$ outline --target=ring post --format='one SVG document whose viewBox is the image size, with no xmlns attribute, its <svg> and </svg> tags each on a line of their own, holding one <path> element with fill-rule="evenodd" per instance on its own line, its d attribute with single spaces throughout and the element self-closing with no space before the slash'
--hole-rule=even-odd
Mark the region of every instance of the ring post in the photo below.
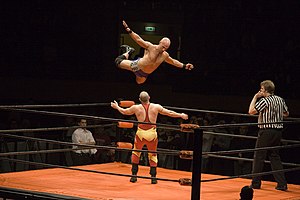
<svg viewBox="0 0 300 200">
<path fill-rule="evenodd" d="M 192 179 L 192 193 L 191 200 L 199 200 L 200 198 L 200 192 L 201 174 L 201 170 L 202 154 L 202 150 L 203 134 L 203 130 L 201 129 L 194 129 L 194 141 L 193 156 L 193 160 Z"/>
</svg>

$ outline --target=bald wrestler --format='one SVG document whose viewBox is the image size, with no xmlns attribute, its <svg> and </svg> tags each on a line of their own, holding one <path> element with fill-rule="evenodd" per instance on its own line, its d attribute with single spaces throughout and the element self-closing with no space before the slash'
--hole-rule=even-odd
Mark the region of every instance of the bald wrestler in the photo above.
<svg viewBox="0 0 300 200">
<path fill-rule="evenodd" d="M 177 60 L 170 57 L 166 51 L 170 46 L 171 42 L 169 38 L 165 37 L 161 39 L 158 45 L 153 44 L 148 41 L 144 41 L 140 36 L 131 30 L 128 26 L 124 20 L 123 25 L 125 29 L 133 40 L 140 46 L 145 49 L 143 57 L 136 60 L 129 60 L 130 55 L 136 50 L 128 45 L 122 45 L 121 48 L 124 48 L 124 53 L 116 58 L 115 61 L 117 67 L 134 72 L 136 76 L 136 81 L 139 85 L 145 82 L 149 74 L 156 70 L 162 62 L 165 62 L 179 68 L 182 68 L 187 70 L 191 70 L 195 67 L 189 63 L 185 64 Z"/>
<path fill-rule="evenodd" d="M 178 113 L 167 109 L 163 107 L 159 104 L 150 103 L 150 97 L 148 93 L 144 91 L 142 91 L 139 96 L 139 101 L 140 99 L 141 104 L 134 105 L 130 107 L 125 109 L 120 107 L 116 101 L 111 102 L 111 107 L 117 110 L 124 115 L 135 115 L 139 122 L 147 122 L 156 123 L 157 118 L 158 114 L 166 115 L 170 117 L 177 118 L 181 118 L 185 120 L 188 119 L 188 115 L 183 113 Z M 139 124 L 137 130 L 133 149 L 141 150 L 145 144 L 149 151 L 156 151 L 158 142 L 157 134 L 156 129 L 156 125 L 150 124 Z M 148 153 L 150 167 L 151 183 L 156 184 L 157 183 L 156 174 L 156 169 L 158 161 L 157 154 L 155 153 Z M 138 166 L 141 152 L 133 151 L 131 159 L 132 163 L 132 175 L 137 175 L 138 170 Z M 134 177 L 131 177 L 130 182 L 136 182 L 138 178 Z"/>
</svg>

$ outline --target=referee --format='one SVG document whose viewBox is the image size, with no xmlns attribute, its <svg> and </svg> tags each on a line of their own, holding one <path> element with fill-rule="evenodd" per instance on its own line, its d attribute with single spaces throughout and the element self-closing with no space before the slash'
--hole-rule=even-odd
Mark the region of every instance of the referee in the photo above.
<svg viewBox="0 0 300 200">
<path fill-rule="evenodd" d="M 275 87 L 274 83 L 270 80 L 266 80 L 260 83 L 260 91 L 255 94 L 249 106 L 249 114 L 253 115 L 259 113 L 258 119 L 258 123 L 274 123 L 276 124 L 267 124 L 259 125 L 258 137 L 256 143 L 256 148 L 268 147 L 273 146 L 279 146 L 281 143 L 282 133 L 283 127 L 283 123 L 276 123 L 277 122 L 283 122 L 283 117 L 287 117 L 289 115 L 288 108 L 285 102 L 280 96 L 274 95 Z M 254 155 L 254 159 L 252 169 L 252 173 L 258 173 L 262 172 L 264 166 L 264 162 L 267 155 L 268 155 L 271 165 L 272 170 L 282 170 L 283 168 L 278 149 L 274 150 L 269 150 L 255 151 Z M 284 174 L 285 173 L 282 172 L 273 174 L 274 178 L 277 183 L 275 189 L 285 191 L 287 190 L 287 182 Z M 261 185 L 261 177 L 257 176 L 252 178 L 252 184 L 249 186 L 255 189 L 260 189 Z"/>
</svg>

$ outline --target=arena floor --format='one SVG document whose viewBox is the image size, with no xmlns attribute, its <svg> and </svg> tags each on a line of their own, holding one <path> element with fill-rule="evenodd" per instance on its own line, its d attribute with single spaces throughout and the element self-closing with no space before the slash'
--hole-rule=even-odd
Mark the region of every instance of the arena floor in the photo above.
<svg viewBox="0 0 300 200">
<path fill-rule="evenodd" d="M 44 169 L 0 174 L 0 187 L 10 189 L 14 189 L 27 192 L 40 192 L 52 195 L 61 195 L 85 199 L 116 200 L 165 200 L 169 199 L 176 200 L 187 200 L 191 199 L 191 186 L 183 186 L 178 183 L 169 181 L 160 181 L 155 185 L 151 184 L 149 179 L 145 179 L 139 178 L 136 183 L 129 182 L 129 177 L 101 174 L 56 168 Z M 201 183 L 201 194 L 200 199 L 209 200 L 221 199 L 224 200 L 238 200 L 240 191 L 243 186 L 250 184 L 250 179 L 232 179 Z M 261 190 L 254 190 L 254 200 L 268 200 L 272 199 L 281 200 L 300 200 L 300 185 L 289 184 L 286 192 L 275 190 L 276 182 L 263 181 Z M 95 170 L 105 172 L 111 172 L 123 174 L 130 174 L 131 165 L 127 164 L 114 162 L 115 163 L 88 165 L 77 167 L 82 169 Z M 191 178 L 191 172 L 157 168 L 158 178 L 176 179 L 183 178 Z M 144 166 L 140 166 L 139 173 L 140 176 L 149 176 L 149 167 Z M 202 174 L 202 180 L 218 178 L 222 176 L 207 174 Z"/>
</svg>

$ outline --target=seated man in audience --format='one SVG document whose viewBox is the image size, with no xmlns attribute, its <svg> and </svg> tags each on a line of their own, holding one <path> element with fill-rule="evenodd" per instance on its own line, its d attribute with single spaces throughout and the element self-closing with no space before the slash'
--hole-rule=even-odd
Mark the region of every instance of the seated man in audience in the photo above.
<svg viewBox="0 0 300 200">
<path fill-rule="evenodd" d="M 87 123 L 86 119 L 80 119 L 78 123 L 78 124 L 80 127 L 75 130 L 72 135 L 72 143 L 85 144 L 91 145 L 95 145 L 95 141 L 91 132 L 90 131 L 86 129 Z M 74 145 L 73 147 L 74 151 L 72 153 L 73 164 L 76 165 L 84 165 L 91 164 L 93 160 L 93 158 L 94 154 L 98 151 L 95 149 L 79 149 L 84 147 L 80 146 L 78 146 Z"/>
</svg>

